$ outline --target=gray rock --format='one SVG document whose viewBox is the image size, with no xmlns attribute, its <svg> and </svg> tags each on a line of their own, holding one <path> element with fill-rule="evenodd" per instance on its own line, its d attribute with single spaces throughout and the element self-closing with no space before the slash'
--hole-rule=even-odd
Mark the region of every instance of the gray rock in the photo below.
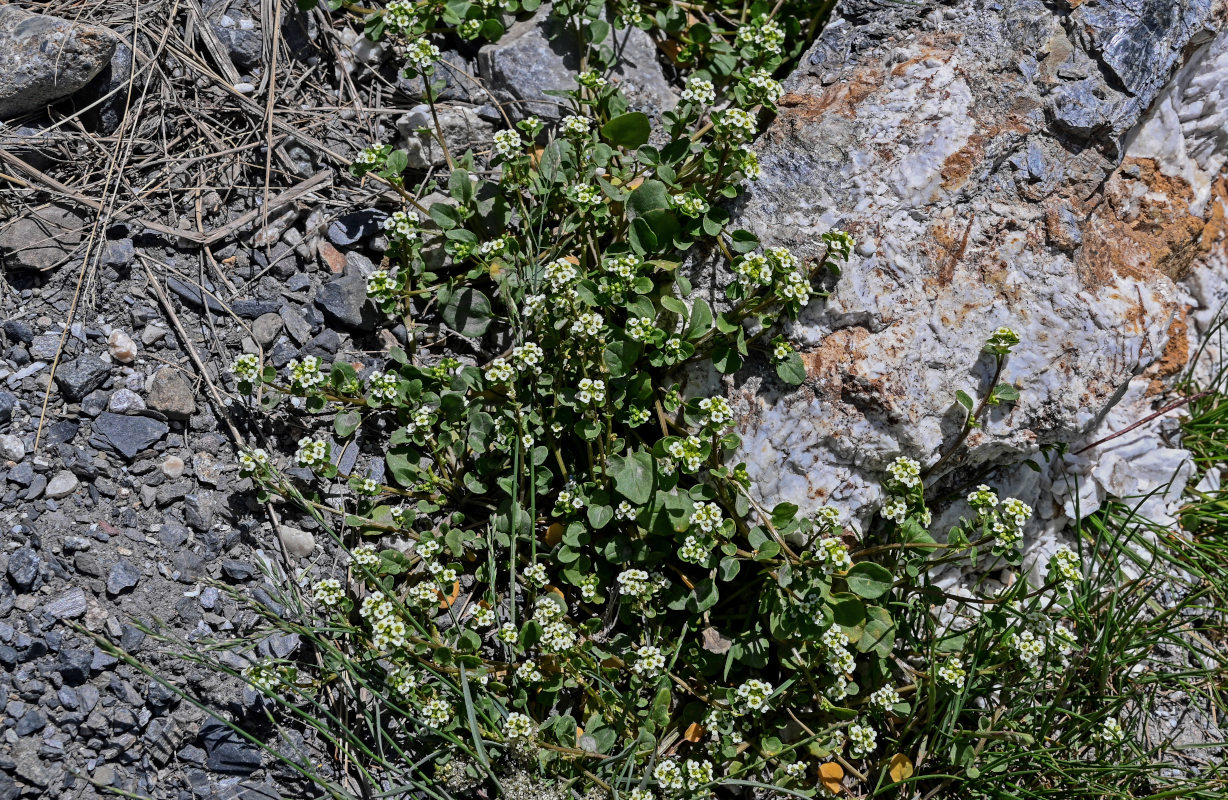
<svg viewBox="0 0 1228 800">
<path fill-rule="evenodd" d="M 438 140 L 434 121 L 428 105 L 418 105 L 397 120 L 397 128 L 403 140 L 409 166 L 414 169 L 424 170 L 434 166 L 443 166 L 446 162 L 445 153 Z M 437 107 L 436 114 L 449 152 L 455 159 L 470 149 L 478 150 L 492 140 L 494 132 L 493 125 L 480 118 L 470 107 Z"/>
<path fill-rule="evenodd" d="M 374 329 L 377 318 L 374 307 L 368 300 L 365 280 L 359 275 L 355 274 L 336 279 L 320 287 L 315 299 L 316 304 L 329 322 L 348 328 L 369 331 Z"/>
<path fill-rule="evenodd" d="M 198 736 L 207 754 L 207 767 L 216 772 L 231 774 L 248 774 L 261 767 L 262 755 L 258 747 L 217 719 L 210 719 L 203 724 Z"/>
<path fill-rule="evenodd" d="M 0 7 L 0 118 L 7 118 L 43 107 L 84 87 L 110 63 L 118 41 L 112 31 L 96 26 L 78 24 L 53 17 L 33 14 L 12 5 Z"/>
<path fill-rule="evenodd" d="M 342 215 L 329 224 L 326 234 L 329 241 L 338 246 L 347 246 L 357 244 L 382 233 L 382 223 L 389 216 L 386 212 L 376 209 L 363 209 Z"/>
<path fill-rule="evenodd" d="M 73 210 L 58 206 L 47 206 L 0 227 L 0 254 L 7 268 L 22 270 L 48 270 L 65 261 L 80 243 L 86 223 L 83 217 Z M 13 6 L 0 6 L 0 14 Z"/>
<path fill-rule="evenodd" d="M 280 540 L 289 554 L 302 558 L 310 556 L 314 549 L 315 543 L 314 537 L 310 532 L 282 524 L 279 530 Z"/>
<path fill-rule="evenodd" d="M 219 40 L 226 49 L 231 61 L 241 70 L 249 70 L 260 63 L 264 38 L 260 27 L 253 18 L 239 11 L 229 11 L 212 17 L 210 23 Z"/>
<path fill-rule="evenodd" d="M 115 563 L 110 571 L 107 582 L 107 592 L 111 595 L 117 595 L 136 586 L 141 578 L 141 572 L 126 559 L 122 558 Z"/>
<path fill-rule="evenodd" d="M 83 684 L 89 679 L 93 657 L 92 650 L 67 648 L 61 651 L 57 668 L 64 682 L 72 686 L 79 686 Z"/>
<path fill-rule="evenodd" d="M 13 394 L 5 391 L 0 391 L 0 424 L 5 424 L 11 421 L 15 410 L 17 406 L 17 399 Z"/>
<path fill-rule="evenodd" d="M 24 441 L 18 436 L 11 434 L 0 435 L 0 459 L 17 462 L 22 460 L 26 454 L 26 447 Z"/>
<path fill-rule="evenodd" d="M 155 444 L 168 433 L 169 427 L 165 422 L 145 417 L 120 415 L 104 411 L 93 423 L 93 437 L 90 441 L 96 446 L 115 452 L 130 461 L 139 453 Z"/>
<path fill-rule="evenodd" d="M 903 5 L 855 14 L 861 4 L 843 3 L 786 86 L 780 114 L 755 145 L 763 169 L 730 224 L 756 231 L 767 246 L 787 246 L 804 262 L 824 257 L 821 234 L 833 228 L 852 232 L 859 245 L 824 299 L 815 298 L 786 332 L 808 368 L 805 386 L 790 390 L 754 361 L 729 391 L 739 407 L 743 445 L 733 459 L 745 461 L 760 496 L 798 504 L 807 514 L 824 504 L 864 515 L 883 499 L 880 483 L 888 464 L 901 453 L 932 465 L 956 435 L 961 420 L 953 393 L 984 394 L 992 366 L 981 347 L 996 326 L 1012 327 L 1023 337 L 999 380 L 1020 387 L 1020 401 L 988 417 L 945 468 L 967 471 L 1025 460 L 1045 444 L 1078 440 L 1120 397 L 1129 381 L 1164 353 L 1178 300 L 1163 250 L 1128 234 L 1128 197 L 1150 196 L 1144 185 L 1108 201 L 1118 148 L 1175 66 L 1214 26 L 1206 0 L 1134 3 L 1155 25 L 1111 24 L 1092 12 L 1106 5 L 1126 14 L 1124 3 L 1088 4 L 1073 11 L 1106 46 L 1130 29 L 1146 40 L 1149 63 L 1120 63 L 1137 75 L 1111 86 L 1098 68 L 1076 77 L 1099 57 L 1080 27 L 1075 35 L 1064 13 L 1036 0 L 997 4 L 960 0 L 940 7 Z M 696 272 L 696 290 L 717 301 L 728 275 Z M 1075 132 L 1091 145 L 1072 149 L 1067 142 Z M 1067 228 L 1070 215 L 1082 222 L 1076 237 Z M 715 380 L 693 392 L 720 391 Z"/>
<path fill-rule="evenodd" d="M 30 709 L 21 716 L 14 728 L 15 733 L 19 737 L 29 736 L 43 729 L 47 723 L 46 717 L 37 709 Z"/>
<path fill-rule="evenodd" d="M 498 42 L 484 46 L 479 52 L 479 68 L 483 79 L 514 120 L 536 115 L 544 119 L 558 119 L 564 112 L 561 98 L 547 95 L 546 91 L 569 90 L 577 88 L 574 78 L 580 62 L 575 32 L 567 29 L 564 20 L 550 16 L 550 6 L 544 5 L 531 19 L 513 24 Z M 622 88 L 633 109 L 656 115 L 673 108 L 678 100 L 661 67 L 656 47 L 646 32 L 632 27 L 622 30 L 611 30 L 609 44 L 620 54 L 619 65 L 614 71 L 611 80 Z"/>
<path fill-rule="evenodd" d="M 14 586 L 20 591 L 27 591 L 31 589 L 38 576 L 41 560 L 33 549 L 27 546 L 19 549 L 10 554 L 7 571 L 10 579 Z"/>
<path fill-rule="evenodd" d="M 53 779 L 53 774 L 38 756 L 38 741 L 28 738 L 19 741 L 13 746 L 12 760 L 14 764 L 13 771 L 17 776 L 28 784 L 40 788 L 47 787 Z"/>
<path fill-rule="evenodd" d="M 146 409 L 145 401 L 139 394 L 126 388 L 121 388 L 111 394 L 108 399 L 107 408 L 110 412 L 117 414 L 129 414 L 138 413 Z"/>
<path fill-rule="evenodd" d="M 76 476 L 71 472 L 67 470 L 62 470 L 50 479 L 45 490 L 45 496 L 51 499 L 59 499 L 72 494 L 78 489 L 79 482 Z"/>
<path fill-rule="evenodd" d="M 29 351 L 32 358 L 47 361 L 53 360 L 59 351 L 61 335 L 54 333 L 45 333 L 34 336 L 30 344 Z"/>
<path fill-rule="evenodd" d="M 73 96 L 74 105 L 79 109 L 92 106 L 85 117 L 95 130 L 104 135 L 110 135 L 117 130 L 127 110 L 129 85 L 133 62 L 133 52 L 125 42 L 119 41 L 110 61 L 93 80 Z M 108 244 L 122 244 L 119 252 L 123 253 L 122 243 L 126 241 L 127 260 L 112 264 L 124 266 L 132 262 L 133 254 L 131 240 L 121 240 Z M 133 98 L 141 90 L 142 81 L 136 81 L 132 83 Z M 104 264 L 112 255 L 109 246 L 103 255 Z"/>
<path fill-rule="evenodd" d="M 71 402 L 79 402 L 92 391 L 102 386 L 108 378 L 111 366 L 93 354 L 85 354 L 73 360 L 60 364 L 55 375 L 55 381 L 65 398 Z"/>
<path fill-rule="evenodd" d="M 210 453 L 200 452 L 193 455 L 191 460 L 193 473 L 200 482 L 212 486 L 219 486 L 222 479 L 223 463 Z"/>
<path fill-rule="evenodd" d="M 256 341 L 263 347 L 267 347 L 273 343 L 281 332 L 284 324 L 281 316 L 277 313 L 263 314 L 252 323 L 252 334 Z"/>
<path fill-rule="evenodd" d="M 456 101 L 473 104 L 488 102 L 489 98 L 476 78 L 478 71 L 477 62 L 467 58 L 455 51 L 444 49 L 436 64 L 435 72 L 430 78 L 431 83 L 443 82 L 443 87 L 439 91 L 436 101 Z M 416 102 L 422 102 L 426 100 L 424 79 L 420 76 L 409 78 L 398 68 L 396 79 L 397 89 Z"/>
<path fill-rule="evenodd" d="M 171 419 L 187 419 L 196 412 L 195 390 L 191 381 L 180 369 L 165 367 L 156 372 L 151 380 L 146 400 L 150 408 L 161 412 Z"/>
<path fill-rule="evenodd" d="M 70 619 L 82 616 L 87 611 L 87 603 L 83 588 L 76 587 L 45 604 L 45 612 L 59 619 Z"/>
</svg>

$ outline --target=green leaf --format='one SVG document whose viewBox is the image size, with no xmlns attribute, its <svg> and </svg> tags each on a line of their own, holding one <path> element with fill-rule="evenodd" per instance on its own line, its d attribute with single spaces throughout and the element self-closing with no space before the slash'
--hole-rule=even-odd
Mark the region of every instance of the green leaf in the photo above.
<svg viewBox="0 0 1228 800">
<path fill-rule="evenodd" d="M 721 373 L 726 374 L 732 374 L 741 368 L 743 362 L 741 357 L 735 348 L 725 343 L 720 343 L 713 348 L 712 359 L 714 364 Z"/>
<path fill-rule="evenodd" d="M 632 247 L 637 253 L 642 255 L 655 252 L 658 248 L 659 244 L 657 237 L 648 223 L 642 218 L 637 217 L 631 221 L 629 231 L 628 240 Z"/>
<path fill-rule="evenodd" d="M 895 623 L 886 609 L 876 606 L 870 606 L 866 608 L 867 619 L 864 630 L 857 644 L 857 649 L 863 653 L 872 651 L 883 658 L 888 658 L 892 653 L 896 631 Z"/>
<path fill-rule="evenodd" d="M 672 696 L 668 684 L 664 684 L 657 692 L 652 703 L 650 714 L 650 719 L 658 725 L 663 727 L 669 724 L 670 718 L 669 712 Z"/>
<path fill-rule="evenodd" d="M 613 118 L 601 128 L 601 134 L 610 144 L 632 150 L 648 142 L 651 132 L 651 124 L 647 115 L 641 112 L 629 112 Z"/>
<path fill-rule="evenodd" d="M 643 350 L 643 344 L 632 340 L 614 341 L 608 344 L 603 353 L 603 360 L 612 378 L 618 378 L 629 373 Z"/>
<path fill-rule="evenodd" d="M 611 521 L 614 515 L 613 509 L 607 505 L 590 505 L 587 512 L 587 516 L 590 523 L 594 529 L 601 529 Z"/>
<path fill-rule="evenodd" d="M 993 396 L 996 403 L 1011 403 L 1015 402 L 1019 399 L 1020 395 L 1019 391 L 1013 385 L 1005 383 L 1001 383 L 993 388 Z"/>
<path fill-rule="evenodd" d="M 361 421 L 361 415 L 356 411 L 349 411 L 337 414 L 334 420 L 334 431 L 339 438 L 346 438 L 353 434 L 358 427 Z"/>
<path fill-rule="evenodd" d="M 794 352 L 778 364 L 776 368 L 777 373 L 781 380 L 786 383 L 792 385 L 800 385 L 806 380 L 806 369 L 799 353 Z"/>
<path fill-rule="evenodd" d="M 408 165 L 408 156 L 406 151 L 402 150 L 394 150 L 387 158 L 385 164 L 385 172 L 392 175 L 399 175 L 404 172 Z"/>
<path fill-rule="evenodd" d="M 474 184 L 468 171 L 457 168 L 452 171 L 449 177 L 448 184 L 451 196 L 462 205 L 468 205 L 474 197 Z"/>
<path fill-rule="evenodd" d="M 961 390 L 957 390 L 955 394 L 957 402 L 962 406 L 970 413 L 972 413 L 974 409 L 974 401 L 967 393 Z"/>
<path fill-rule="evenodd" d="M 690 317 L 686 333 L 686 338 L 694 340 L 699 338 L 710 330 L 713 323 L 713 316 L 709 304 L 702 298 L 696 298 L 690 311 Z"/>
<path fill-rule="evenodd" d="M 758 237 L 746 230 L 736 230 L 731 235 L 731 242 L 730 247 L 736 253 L 743 254 L 748 253 L 756 249 L 760 243 Z"/>
<path fill-rule="evenodd" d="M 853 565 L 846 576 L 846 581 L 850 590 L 860 596 L 867 599 L 874 599 L 880 597 L 888 592 L 894 583 L 894 577 L 892 573 L 881 565 L 866 560 Z"/>
<path fill-rule="evenodd" d="M 478 337 L 485 333 L 491 322 L 491 307 L 489 299 L 480 291 L 467 287 L 463 287 L 452 294 L 441 313 L 441 317 L 450 328 L 468 337 Z"/>
<path fill-rule="evenodd" d="M 637 506 L 642 506 L 648 503 L 652 494 L 654 465 L 652 455 L 643 451 L 638 451 L 629 456 L 616 456 L 610 459 L 608 473 L 613 478 L 616 490 L 631 503 Z"/>
<path fill-rule="evenodd" d="M 782 528 L 792 522 L 796 515 L 799 507 L 793 503 L 783 502 L 775 506 L 771 513 L 771 518 L 773 526 L 778 529 Z"/>
<path fill-rule="evenodd" d="M 653 210 L 664 209 L 668 208 L 670 200 L 669 193 L 665 184 L 657 180 L 646 180 L 631 193 L 627 201 L 628 210 L 639 216 Z"/>
</svg>

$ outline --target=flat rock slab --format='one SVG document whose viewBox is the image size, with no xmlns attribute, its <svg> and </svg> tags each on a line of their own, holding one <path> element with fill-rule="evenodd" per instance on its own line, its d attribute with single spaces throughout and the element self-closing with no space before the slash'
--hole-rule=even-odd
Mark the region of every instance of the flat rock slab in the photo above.
<svg viewBox="0 0 1228 800">
<path fill-rule="evenodd" d="M 86 85 L 110 63 L 118 42 L 117 36 L 104 27 L 78 24 L 53 17 L 29 13 L 12 5 L 0 6 L 0 118 L 6 118 L 32 111 L 72 94 Z"/>
<path fill-rule="evenodd" d="M 91 444 L 118 454 L 130 461 L 134 459 L 138 453 L 153 446 L 167 434 L 169 427 L 165 422 L 146 417 L 122 415 L 104 411 L 93 423 L 93 434 Z"/>
</svg>

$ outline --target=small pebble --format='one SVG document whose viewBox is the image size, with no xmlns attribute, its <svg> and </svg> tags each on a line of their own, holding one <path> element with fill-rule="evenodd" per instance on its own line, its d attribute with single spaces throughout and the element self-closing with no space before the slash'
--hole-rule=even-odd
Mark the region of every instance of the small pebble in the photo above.
<svg viewBox="0 0 1228 800">
<path fill-rule="evenodd" d="M 178 456 L 171 455 L 166 458 L 161 465 L 161 470 L 166 477 L 170 479 L 174 479 L 178 478 L 183 474 L 185 466 L 185 462 Z"/>
<path fill-rule="evenodd" d="M 108 350 L 112 358 L 122 363 L 130 363 L 136 358 L 137 352 L 136 345 L 129 335 L 121 330 L 117 329 L 112 331 L 107 341 L 108 345 Z"/>
</svg>

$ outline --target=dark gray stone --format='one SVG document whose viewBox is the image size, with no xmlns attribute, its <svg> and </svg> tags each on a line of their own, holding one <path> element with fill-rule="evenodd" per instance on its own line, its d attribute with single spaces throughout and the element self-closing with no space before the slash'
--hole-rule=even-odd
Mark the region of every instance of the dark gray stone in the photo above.
<svg viewBox="0 0 1228 800">
<path fill-rule="evenodd" d="M 386 212 L 376 209 L 364 209 L 340 216 L 331 223 L 327 230 L 327 238 L 334 244 L 338 246 L 347 246 L 357 244 L 364 240 L 379 235 L 382 231 L 382 223 L 389 216 Z"/>
<path fill-rule="evenodd" d="M 248 563 L 231 559 L 227 559 L 222 562 L 222 569 L 224 574 L 232 580 L 237 581 L 244 581 L 250 579 L 255 573 L 254 568 Z"/>
<path fill-rule="evenodd" d="M 66 684 L 72 686 L 79 686 L 85 683 L 90 677 L 93 655 L 91 650 L 71 648 L 62 650 L 60 654 L 57 670 Z"/>
<path fill-rule="evenodd" d="M 110 365 L 91 354 L 85 354 L 77 358 L 59 365 L 55 375 L 55 380 L 65 398 L 71 402 L 79 402 L 92 391 L 102 386 L 110 372 Z"/>
<path fill-rule="evenodd" d="M 10 319 L 4 321 L 2 328 L 6 337 L 12 341 L 27 344 L 33 342 L 34 332 L 31 326 L 27 322 L 20 320 Z"/>
<path fill-rule="evenodd" d="M 5 424 L 11 421 L 15 410 L 17 406 L 17 399 L 13 394 L 5 391 L 0 391 L 0 424 Z"/>
<path fill-rule="evenodd" d="M 80 243 L 86 223 L 83 217 L 71 209 L 55 206 L 37 209 L 28 215 L 0 227 L 0 253 L 7 268 L 22 270 L 48 270 L 65 261 Z M 1 13 L 12 6 L 0 6 Z M 0 45 L 0 60 L 3 60 L 3 51 Z"/>
<path fill-rule="evenodd" d="M 207 755 L 206 766 L 212 771 L 230 774 L 249 774 L 261 766 L 262 757 L 259 748 L 223 723 L 215 719 L 210 719 L 201 727 L 198 737 L 203 745 Z"/>
<path fill-rule="evenodd" d="M 141 578 L 141 572 L 126 559 L 121 558 L 112 568 L 109 574 L 107 584 L 107 592 L 111 595 L 117 595 L 136 586 Z"/>
<path fill-rule="evenodd" d="M 276 313 L 280 306 L 280 301 L 259 299 L 241 299 L 230 302 L 230 308 L 235 314 L 245 319 L 255 319 L 270 313 Z"/>
<path fill-rule="evenodd" d="M 131 237 L 117 240 L 107 241 L 103 249 L 102 258 L 103 266 L 125 267 L 132 263 L 135 257 L 135 250 Z"/>
<path fill-rule="evenodd" d="M 112 451 L 131 461 L 139 453 L 155 444 L 167 434 L 169 426 L 164 422 L 146 417 L 121 415 L 104 411 L 93 423 L 93 437 L 90 442 L 98 447 Z"/>
<path fill-rule="evenodd" d="M 351 329 L 370 331 L 374 329 L 377 318 L 375 309 L 368 299 L 365 279 L 360 275 L 355 274 L 333 280 L 320 288 L 315 299 L 316 304 L 322 311 L 327 321 Z"/>
<path fill-rule="evenodd" d="M 27 591 L 31 589 L 37 579 L 41 562 L 36 552 L 31 547 L 22 547 L 15 551 L 9 556 L 8 569 L 8 575 L 14 586 L 20 591 Z"/>
<path fill-rule="evenodd" d="M 30 709 L 24 714 L 20 718 L 15 726 L 15 733 L 20 737 L 29 736 L 43 729 L 47 725 L 47 720 L 43 713 L 37 709 Z"/>
<path fill-rule="evenodd" d="M 78 24 L 54 17 L 32 14 L 13 5 L 0 6 L 0 119 L 39 109 L 84 87 L 110 62 L 118 41 L 112 32 L 102 27 Z"/>
</svg>

